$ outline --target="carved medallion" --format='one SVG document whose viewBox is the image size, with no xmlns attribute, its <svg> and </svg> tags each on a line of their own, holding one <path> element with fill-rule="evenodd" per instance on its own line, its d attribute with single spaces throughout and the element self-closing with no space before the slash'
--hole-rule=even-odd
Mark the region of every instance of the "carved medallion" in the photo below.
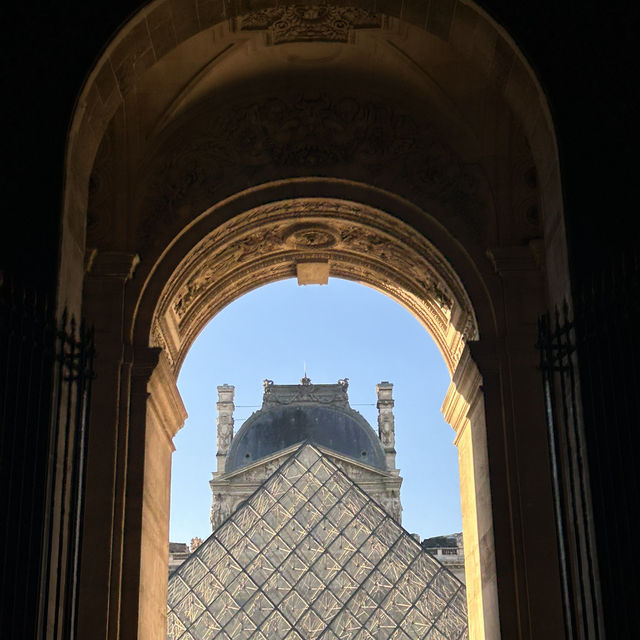
<svg viewBox="0 0 640 640">
<path fill-rule="evenodd" d="M 283 7 L 269 8 L 252 12 L 241 17 L 238 21 L 240 30 L 266 30 L 268 44 L 280 44 L 290 42 L 348 42 L 355 29 L 381 28 L 381 19 L 378 14 L 355 7 L 342 7 L 317 4 L 319 5 L 292 5 Z"/>
<path fill-rule="evenodd" d="M 322 249 L 334 246 L 338 241 L 334 231 L 329 226 L 316 224 L 312 223 L 295 225 L 284 232 L 283 238 L 285 242 L 296 248 L 309 248 Z"/>
</svg>

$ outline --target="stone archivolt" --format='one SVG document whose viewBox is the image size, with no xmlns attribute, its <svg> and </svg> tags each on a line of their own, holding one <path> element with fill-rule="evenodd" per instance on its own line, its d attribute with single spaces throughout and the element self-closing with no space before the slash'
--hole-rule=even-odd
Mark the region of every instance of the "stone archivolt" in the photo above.
<svg viewBox="0 0 640 640">
<path fill-rule="evenodd" d="M 201 241 L 181 263 L 161 297 L 155 317 L 152 342 L 166 349 L 174 366 L 179 364 L 188 347 L 204 325 L 217 311 L 247 291 L 268 282 L 295 276 L 297 263 L 311 261 L 328 263 L 331 276 L 354 280 L 374 286 L 398 301 L 416 315 L 430 331 L 442 351 L 449 368 L 453 370 L 466 339 L 476 336 L 475 322 L 470 302 L 460 282 L 449 265 L 425 239 L 402 222 L 378 210 L 353 203 L 330 199 L 308 198 L 271 203 L 249 211 L 220 226 Z"/>
</svg>

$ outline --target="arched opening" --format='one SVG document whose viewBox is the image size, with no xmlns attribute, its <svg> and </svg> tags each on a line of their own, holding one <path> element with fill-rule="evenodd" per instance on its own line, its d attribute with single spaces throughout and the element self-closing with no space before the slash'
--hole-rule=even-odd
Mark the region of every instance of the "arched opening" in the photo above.
<svg viewBox="0 0 640 640">
<path fill-rule="evenodd" d="M 150 318 L 149 334 L 151 362 L 139 372 L 140 395 L 134 396 L 131 414 L 144 421 L 144 439 L 140 441 L 143 473 L 139 479 L 142 523 L 136 545 L 140 551 L 140 592 L 137 610 L 130 613 L 144 623 L 138 631 L 153 637 L 163 630 L 164 614 L 159 605 L 166 600 L 166 582 L 157 578 L 166 575 L 171 439 L 184 420 L 185 413 L 174 381 L 185 353 L 202 328 L 217 311 L 254 287 L 297 274 L 299 280 L 329 276 L 353 279 L 379 289 L 410 310 L 433 337 L 453 378 L 444 405 L 445 416 L 455 430 L 459 456 L 464 534 L 469 542 L 465 561 L 472 637 L 492 637 L 499 632 L 491 503 L 480 376 L 465 347 L 466 341 L 479 338 L 475 316 L 469 297 L 452 267 L 434 246 L 405 223 L 372 206 L 336 198 L 300 198 L 275 201 L 269 197 L 268 203 L 235 216 L 204 236 L 196 224 L 164 256 L 165 263 L 177 262 L 157 297 Z M 220 217 L 215 206 L 198 220 L 203 226 Z M 327 189 L 326 181 L 306 181 L 307 188 Z M 233 204 L 240 207 L 247 194 L 240 194 Z M 264 192 L 269 194 L 274 185 L 265 185 Z M 196 243 L 186 252 L 190 237 Z M 335 186 L 354 190 L 353 184 Z M 136 386 L 136 364 L 132 372 Z M 151 276 L 148 291 L 154 290 Z M 164 273 L 161 263 L 156 273 Z M 289 187 L 278 183 L 277 189 Z"/>
<path fill-rule="evenodd" d="M 111 633 L 154 638 L 162 628 L 171 438 L 185 418 L 175 383 L 176 372 L 192 340 L 215 311 L 250 289 L 285 277 L 317 278 L 331 274 L 373 286 L 409 309 L 433 336 L 453 377 L 443 411 L 458 435 L 465 535 L 476 559 L 466 566 L 474 586 L 469 606 L 475 637 L 553 637 L 562 626 L 542 396 L 538 389 L 535 320 L 548 295 L 555 299 L 568 288 L 556 150 L 545 99 L 521 54 L 502 30 L 472 5 L 433 3 L 422 18 L 394 2 L 386 13 L 336 7 L 311 14 L 294 9 L 284 37 L 272 16 L 285 9 L 200 11 L 194 26 L 188 14 L 159 1 L 147 7 L 122 29 L 92 73 L 79 104 L 69 140 L 60 298 L 96 324 L 99 354 L 89 458 L 80 616 L 81 635 L 97 624 Z M 161 43 L 160 23 L 170 21 L 175 37 Z"/>
<path fill-rule="evenodd" d="M 249 292 L 220 311 L 204 328 L 185 357 L 176 382 L 188 414 L 184 427 L 175 435 L 172 461 L 170 525 L 170 542 L 189 543 L 194 536 L 204 540 L 211 534 L 212 474 L 222 466 L 216 460 L 217 386 L 227 383 L 234 386 L 234 434 L 263 404 L 263 379 L 272 379 L 276 384 L 297 383 L 306 371 L 312 383 L 334 383 L 348 375 L 348 402 L 378 432 L 377 384 L 384 380 L 393 383 L 396 465 L 401 474 L 401 522 L 404 528 L 423 539 L 462 531 L 457 450 L 453 443 L 454 434 L 440 411 L 450 378 L 440 352 L 430 336 L 409 312 L 386 296 L 368 287 L 332 277 L 326 286 L 300 286 L 295 279 L 282 280 Z M 170 563 L 170 572 L 184 556 L 176 556 Z M 462 558 L 457 555 L 454 559 L 457 572 Z"/>
<path fill-rule="evenodd" d="M 451 373 L 455 370 L 466 341 L 478 338 L 477 325 L 469 299 L 458 277 L 435 247 L 405 224 L 372 207 L 336 198 L 298 198 L 270 202 L 234 217 L 201 239 L 181 261 L 163 291 L 154 314 L 151 343 L 162 347 L 174 369 L 178 369 L 187 350 L 204 325 L 216 312 L 247 291 L 263 284 L 295 275 L 302 284 L 322 283 L 330 276 L 361 282 L 382 291 L 410 310 L 432 335 Z M 199 223 L 203 225 L 218 213 L 215 207 Z M 197 238 L 201 230 L 192 229 L 187 235 Z M 288 189 L 291 183 L 277 187 Z"/>
</svg>

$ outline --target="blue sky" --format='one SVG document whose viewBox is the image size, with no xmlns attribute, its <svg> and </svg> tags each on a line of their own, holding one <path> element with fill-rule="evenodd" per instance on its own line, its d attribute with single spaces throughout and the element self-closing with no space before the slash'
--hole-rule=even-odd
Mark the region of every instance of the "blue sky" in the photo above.
<svg viewBox="0 0 640 640">
<path fill-rule="evenodd" d="M 296 280 L 287 280 L 256 289 L 225 308 L 206 326 L 190 350 L 179 375 L 178 386 L 190 418 L 176 436 L 172 467 L 170 540 L 187 543 L 194 535 L 206 539 L 211 533 L 209 519 L 211 492 L 208 483 L 215 468 L 217 385 L 225 383 L 235 385 L 235 431 L 261 404 L 263 379 L 270 378 L 277 384 L 299 383 L 306 362 L 307 374 L 314 383 L 331 383 L 348 376 L 350 402 L 377 431 L 376 384 L 384 379 L 394 383 L 397 465 L 404 480 L 401 492 L 404 527 L 422 538 L 461 531 L 461 517 L 458 466 L 453 430 L 445 423 L 439 410 L 450 381 L 443 359 L 429 334 L 408 311 L 386 296 L 370 288 L 344 280 L 330 279 L 328 286 L 298 286 Z"/>
</svg>

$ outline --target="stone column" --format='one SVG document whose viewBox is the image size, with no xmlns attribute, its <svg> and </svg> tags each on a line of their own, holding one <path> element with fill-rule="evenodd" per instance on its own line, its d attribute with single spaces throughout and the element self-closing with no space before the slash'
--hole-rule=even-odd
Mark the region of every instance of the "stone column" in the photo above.
<svg viewBox="0 0 640 640">
<path fill-rule="evenodd" d="M 545 309 L 544 279 L 529 247 L 499 247 L 487 252 L 497 275 L 487 281 L 495 288 L 496 312 L 499 324 L 494 335 L 486 331 L 481 340 L 468 342 L 455 371 L 443 408 L 444 418 L 455 428 L 460 465 L 467 590 L 471 640 L 565 638 L 558 554 L 554 544 L 556 537 L 544 401 L 536 348 L 538 314 Z"/>
<path fill-rule="evenodd" d="M 396 470 L 395 463 L 396 450 L 395 449 L 395 424 L 393 412 L 394 402 L 392 398 L 393 384 L 386 381 L 383 381 L 376 385 L 377 398 L 379 436 L 385 452 L 387 468 L 391 471 Z"/>
<path fill-rule="evenodd" d="M 217 470 L 216 475 L 220 475 L 224 473 L 227 456 L 233 435 L 233 430 L 234 422 L 233 418 L 234 404 L 233 402 L 235 389 L 233 385 L 225 384 L 217 387 L 218 393 L 218 397 L 217 408 L 218 412 L 217 425 Z"/>
<path fill-rule="evenodd" d="M 153 640 L 165 637 L 166 629 L 167 574 L 168 570 L 171 455 L 174 449 L 172 439 L 183 425 L 187 415 L 176 385 L 175 377 L 165 353 L 158 347 L 137 346 L 133 350 L 130 415 L 129 464 L 127 475 L 122 582 L 122 598 L 119 639 Z"/>
<path fill-rule="evenodd" d="M 458 450 L 464 548 L 464 566 L 469 626 L 469 638 L 473 640 L 496 640 L 500 638 L 500 623 L 496 569 L 492 502 L 487 445 L 483 380 L 467 345 L 460 359 L 443 403 L 442 412 L 445 419 L 456 432 L 455 444 Z"/>
</svg>

